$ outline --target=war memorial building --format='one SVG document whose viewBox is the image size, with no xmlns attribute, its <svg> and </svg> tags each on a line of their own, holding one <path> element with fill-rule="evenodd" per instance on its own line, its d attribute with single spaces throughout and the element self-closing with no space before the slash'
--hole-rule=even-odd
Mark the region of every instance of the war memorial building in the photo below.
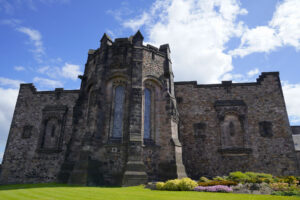
<svg viewBox="0 0 300 200">
<path fill-rule="evenodd" d="M 56 182 L 89 185 L 135 185 L 156 180 L 164 180 L 188 176 L 194 179 L 205 176 L 225 175 L 233 171 L 250 171 L 270 173 L 276 175 L 298 175 L 300 170 L 299 165 L 300 155 L 297 150 L 297 140 L 292 137 L 300 134 L 300 126 L 290 127 L 278 72 L 263 72 L 255 82 L 243 83 L 234 83 L 225 80 L 220 84 L 199 84 L 195 81 L 181 82 L 174 82 L 169 44 L 164 44 L 158 48 L 150 45 L 144 46 L 142 34 L 138 31 L 134 36 L 127 38 L 118 38 L 113 41 L 106 34 L 102 36 L 100 49 L 89 50 L 84 74 L 78 77 L 82 80 L 80 90 L 66 90 L 57 87 L 54 91 L 37 91 L 33 84 L 21 84 L 3 160 L 0 184 Z"/>
</svg>

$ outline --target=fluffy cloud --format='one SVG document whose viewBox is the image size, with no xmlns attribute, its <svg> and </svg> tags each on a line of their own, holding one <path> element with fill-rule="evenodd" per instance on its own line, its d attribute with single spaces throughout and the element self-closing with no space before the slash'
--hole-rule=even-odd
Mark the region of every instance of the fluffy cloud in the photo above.
<svg viewBox="0 0 300 200">
<path fill-rule="evenodd" d="M 247 14 L 246 10 L 241 8 L 237 0 L 213 0 L 209 1 L 185 0 L 167 1 L 157 0 L 152 6 L 149 12 L 141 14 L 143 15 L 137 18 L 123 22 L 123 26 L 137 29 L 139 25 L 144 25 L 147 31 L 149 38 L 148 42 L 157 45 L 165 43 L 170 43 L 172 54 L 172 59 L 174 64 L 173 68 L 176 76 L 174 80 L 197 80 L 202 83 L 206 83 L 219 81 L 220 77 L 233 69 L 231 55 L 224 53 L 225 46 L 231 37 L 238 36 L 242 33 L 242 23 L 236 22 L 236 16 L 243 14 Z"/>
<path fill-rule="evenodd" d="M 24 82 L 23 81 L 11 79 L 6 78 L 2 77 L 0 77 L 0 86 L 6 86 L 10 87 L 17 88 L 19 87 L 20 83 Z"/>
<path fill-rule="evenodd" d="M 47 78 L 35 77 L 34 76 L 33 82 L 35 83 L 42 88 L 52 88 L 63 87 L 63 85 L 60 81 L 48 79 Z"/>
<path fill-rule="evenodd" d="M 240 47 L 230 52 L 231 55 L 238 55 L 241 57 L 243 57 L 252 53 L 257 52 L 269 52 L 274 50 L 282 45 L 280 38 L 279 38 L 274 29 L 264 26 L 258 26 L 258 27 L 251 29 L 247 29 L 243 34 L 241 38 L 241 42 Z"/>
<path fill-rule="evenodd" d="M 37 71 L 42 74 L 45 74 L 51 78 L 58 78 L 60 77 L 73 80 L 77 80 L 78 76 L 78 75 L 82 74 L 81 69 L 80 71 L 80 66 L 78 65 L 67 63 L 66 63 L 61 67 L 54 67 L 46 66 L 40 67 Z"/>
<path fill-rule="evenodd" d="M 298 50 L 300 47 L 300 42 L 299 44 L 300 36 L 300 1 L 298 0 L 285 0 L 280 4 L 278 5 L 276 10 L 271 21 L 270 21 L 269 25 L 277 31 L 278 36 L 282 41 L 282 43 L 286 45 L 290 45 L 296 47 Z"/>
<path fill-rule="evenodd" d="M 81 66 L 72 64 L 66 63 L 65 64 L 62 68 L 61 70 L 62 74 L 63 77 L 72 79 L 73 80 L 77 80 L 78 76 L 79 75 L 83 73 L 80 71 L 80 67 Z"/>
<path fill-rule="evenodd" d="M 286 103 L 288 113 L 292 124 L 297 123 L 299 124 L 300 122 L 300 100 L 299 102 L 300 96 L 300 83 L 296 84 L 290 84 L 287 82 L 283 82 L 283 91 Z"/>
<path fill-rule="evenodd" d="M 247 74 L 249 77 L 252 77 L 259 74 L 259 72 L 260 72 L 258 68 L 255 68 L 255 69 L 248 71 Z"/>
<path fill-rule="evenodd" d="M 5 89 L 0 87 L 0 92 L 1 96 L 0 101 L 0 162 L 1 162 L 8 134 L 10 125 L 12 118 L 15 105 L 18 93 L 18 89 Z"/>
<path fill-rule="evenodd" d="M 279 47 L 287 45 L 295 47 L 297 50 L 300 49 L 300 11 L 299 13 L 300 5 L 300 0 L 286 0 L 277 5 L 276 11 L 274 12 L 273 17 L 267 26 L 259 26 L 252 29 L 246 29 L 241 38 L 241 42 L 240 47 L 230 52 L 232 55 L 236 55 L 242 57 L 250 54 L 256 52 L 270 52 L 275 50 Z"/>
</svg>

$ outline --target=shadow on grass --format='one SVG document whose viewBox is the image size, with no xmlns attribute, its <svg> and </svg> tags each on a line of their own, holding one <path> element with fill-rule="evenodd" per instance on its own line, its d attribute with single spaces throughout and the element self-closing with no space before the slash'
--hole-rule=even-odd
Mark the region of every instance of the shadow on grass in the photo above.
<svg viewBox="0 0 300 200">
<path fill-rule="evenodd" d="M 91 186 L 73 185 L 66 184 L 52 183 L 43 183 L 39 184 L 22 184 L 4 185 L 0 185 L 0 191 L 5 190 L 10 190 L 25 189 L 42 188 L 63 187 L 91 187 L 108 188 L 120 188 L 120 186 Z"/>
</svg>

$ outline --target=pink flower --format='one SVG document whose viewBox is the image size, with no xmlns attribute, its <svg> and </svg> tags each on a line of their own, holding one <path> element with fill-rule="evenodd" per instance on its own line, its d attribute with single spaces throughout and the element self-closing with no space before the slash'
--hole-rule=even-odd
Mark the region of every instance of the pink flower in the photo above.
<svg viewBox="0 0 300 200">
<path fill-rule="evenodd" d="M 229 186 L 220 185 L 216 185 L 214 186 L 209 186 L 205 187 L 201 186 L 198 186 L 193 190 L 198 191 L 214 192 L 233 192 L 232 188 L 228 187 Z"/>
</svg>

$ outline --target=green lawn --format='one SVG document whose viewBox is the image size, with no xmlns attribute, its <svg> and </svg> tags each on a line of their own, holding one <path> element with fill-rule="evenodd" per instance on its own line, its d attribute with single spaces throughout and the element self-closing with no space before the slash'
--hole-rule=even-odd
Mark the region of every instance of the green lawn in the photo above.
<svg viewBox="0 0 300 200">
<path fill-rule="evenodd" d="M 266 200 L 274 200 L 287 199 L 285 200 L 300 199 L 297 197 L 286 197 L 266 195 L 255 195 L 239 194 L 217 193 L 193 192 L 181 192 L 159 191 L 152 191 L 148 189 L 144 189 L 142 186 L 132 187 L 109 187 L 85 187 L 51 184 L 34 184 L 30 185 L 20 185 L 0 186 L 0 200 L 71 200 L 197 200 Z"/>
</svg>

